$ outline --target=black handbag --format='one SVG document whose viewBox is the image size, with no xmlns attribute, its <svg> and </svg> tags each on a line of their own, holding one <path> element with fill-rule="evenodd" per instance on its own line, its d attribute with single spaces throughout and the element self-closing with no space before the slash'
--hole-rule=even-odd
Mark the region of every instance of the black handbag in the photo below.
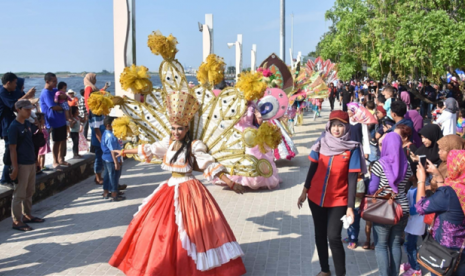
<svg viewBox="0 0 465 276">
<path fill-rule="evenodd" d="M 420 247 L 417 254 L 417 260 L 420 265 L 425 269 L 429 271 L 432 275 L 443 276 L 449 276 L 453 274 L 457 268 L 460 261 L 462 252 L 464 248 L 465 242 L 462 245 L 460 251 L 447 248 L 441 245 L 436 241 L 432 235 L 431 230 L 435 220 L 434 218 L 430 228 L 427 234 Z"/>
</svg>

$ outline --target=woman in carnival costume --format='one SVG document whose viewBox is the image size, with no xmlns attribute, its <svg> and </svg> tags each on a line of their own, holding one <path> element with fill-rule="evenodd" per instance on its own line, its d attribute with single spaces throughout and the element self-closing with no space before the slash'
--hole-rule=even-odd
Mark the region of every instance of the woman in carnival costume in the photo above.
<svg viewBox="0 0 465 276">
<path fill-rule="evenodd" d="M 144 95 L 144 102 L 97 93 L 92 94 L 90 109 L 108 114 L 108 108 L 118 104 L 126 116 L 115 120 L 113 124 L 114 133 L 118 137 L 140 139 L 138 144 L 127 144 L 125 150 L 117 151 L 118 156 L 128 156 L 149 163 L 161 163 L 162 169 L 172 172 L 171 178 L 159 185 L 157 189 L 145 199 L 130 224 L 121 242 L 109 262 L 127 275 L 219 275 L 243 275 L 246 271 L 241 258 L 243 252 L 217 203 L 208 190 L 191 174 L 194 170 L 203 172 L 204 178 L 209 181 L 216 177 L 220 179 L 237 193 L 243 193 L 243 186 L 233 181 L 228 174 L 254 177 L 265 176 L 268 171 L 261 170 L 268 161 L 258 159 L 246 153 L 247 145 L 265 147 L 266 142 L 257 137 L 257 129 L 245 129 L 244 134 L 233 127 L 247 110 L 247 101 L 242 93 L 234 88 L 227 88 L 216 96 L 211 89 L 223 78 L 224 62 L 213 54 L 200 66 L 198 78 L 201 85 L 189 89 L 182 65 L 175 59 L 177 40 L 171 35 L 166 37 L 157 31 L 149 36 L 148 44 L 154 54 L 161 55 L 164 59 L 159 70 L 163 88 L 154 92 L 146 67 L 133 65 L 124 69 L 120 79 L 123 89 Z M 267 132 L 276 131 L 271 125 Z"/>
</svg>

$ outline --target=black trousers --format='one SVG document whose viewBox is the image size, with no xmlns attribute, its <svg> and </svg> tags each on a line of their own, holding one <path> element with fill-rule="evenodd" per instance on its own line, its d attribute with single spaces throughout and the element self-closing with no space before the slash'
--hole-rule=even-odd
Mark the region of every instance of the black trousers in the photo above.
<svg viewBox="0 0 465 276">
<path fill-rule="evenodd" d="M 347 106 L 348 102 L 344 102 L 343 100 L 342 106 L 342 110 L 346 112 L 348 111 L 348 110 Z"/>
<path fill-rule="evenodd" d="M 331 250 L 336 273 L 337 276 L 342 276 L 346 275 L 345 260 L 345 252 L 341 238 L 341 234 L 343 223 L 340 219 L 346 214 L 347 206 L 337 207 L 321 207 L 308 199 L 314 223 L 315 231 L 315 240 L 321 268 L 322 272 L 330 272 L 328 260 L 329 259 L 328 246 L 328 239 Z"/>
<path fill-rule="evenodd" d="M 77 132 L 70 132 L 70 136 L 72 140 L 73 144 L 73 154 L 75 155 L 79 155 L 79 133 Z"/>
<path fill-rule="evenodd" d="M 334 107 L 335 98 L 333 97 L 329 97 L 330 107 L 331 107 L 331 111 L 333 111 Z"/>
</svg>

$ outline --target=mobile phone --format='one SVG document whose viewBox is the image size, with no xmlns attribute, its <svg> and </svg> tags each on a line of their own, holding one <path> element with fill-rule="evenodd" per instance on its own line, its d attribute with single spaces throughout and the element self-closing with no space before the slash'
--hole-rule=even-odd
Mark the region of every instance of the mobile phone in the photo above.
<svg viewBox="0 0 465 276">
<path fill-rule="evenodd" d="M 423 167 L 426 168 L 426 162 L 427 164 L 426 159 L 426 155 L 419 155 L 419 160 Z"/>
<path fill-rule="evenodd" d="M 109 87 L 111 86 L 111 82 L 106 82 L 106 86 Z"/>
</svg>

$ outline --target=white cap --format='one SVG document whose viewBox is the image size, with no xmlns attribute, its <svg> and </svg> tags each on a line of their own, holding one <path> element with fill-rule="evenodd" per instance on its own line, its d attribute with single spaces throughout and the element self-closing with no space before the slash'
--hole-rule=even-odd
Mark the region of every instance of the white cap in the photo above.
<svg viewBox="0 0 465 276">
<path fill-rule="evenodd" d="M 69 94 L 70 93 L 76 94 L 76 92 L 74 90 L 70 89 L 66 92 Z"/>
</svg>

